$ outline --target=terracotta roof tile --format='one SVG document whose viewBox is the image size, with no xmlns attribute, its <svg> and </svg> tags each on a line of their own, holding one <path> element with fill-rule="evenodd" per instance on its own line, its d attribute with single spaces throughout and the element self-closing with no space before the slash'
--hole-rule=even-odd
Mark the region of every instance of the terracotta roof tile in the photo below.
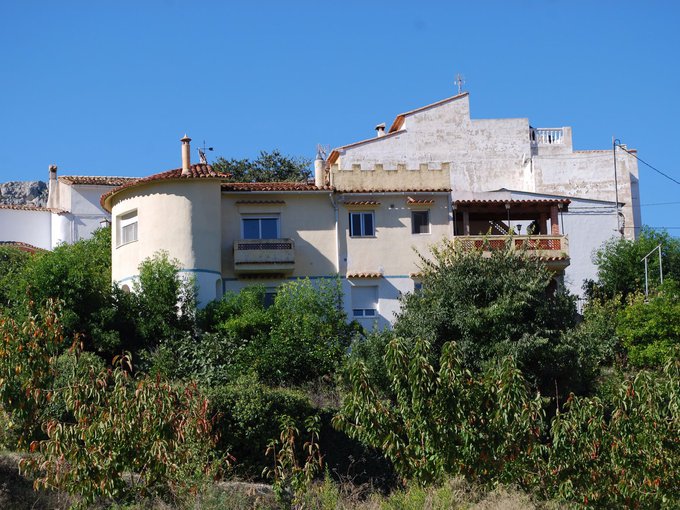
<svg viewBox="0 0 680 510">
<path fill-rule="evenodd" d="M 94 176 L 59 176 L 58 180 L 65 183 L 70 184 L 92 185 L 113 186 L 120 186 L 132 181 L 136 180 L 139 178 L 129 177 Z"/>
<path fill-rule="evenodd" d="M 30 205 L 16 204 L 4 204 L 0 203 L 0 209 L 20 210 L 35 211 L 50 211 L 47 208 Z"/>
<path fill-rule="evenodd" d="M 426 188 L 422 189 L 383 189 L 385 190 L 377 189 L 359 189 L 341 190 L 337 190 L 338 193 L 345 194 L 377 194 L 384 193 L 382 194 L 393 193 L 447 193 L 452 190 L 449 188 Z"/>
<path fill-rule="evenodd" d="M 549 204 L 562 204 L 567 205 L 571 203 L 571 200 L 567 199 L 529 199 L 523 200 L 511 199 L 505 200 L 499 199 L 497 200 L 458 200 L 454 201 L 454 205 L 492 205 L 490 206 L 499 205 L 504 205 L 508 203 L 512 205 L 526 205 Z"/>
<path fill-rule="evenodd" d="M 350 201 L 344 202 L 344 205 L 349 206 L 359 206 L 376 205 L 380 205 L 380 202 L 371 200 L 367 200 L 363 201 Z"/>
<path fill-rule="evenodd" d="M 383 276 L 384 275 L 378 272 L 356 272 L 354 273 L 347 273 L 346 277 L 349 278 L 382 278 Z"/>
<path fill-rule="evenodd" d="M 0 241 L 0 247 L 13 247 L 26 252 L 33 253 L 40 251 L 45 251 L 44 249 L 37 247 L 27 243 L 15 241 Z"/>
<path fill-rule="evenodd" d="M 236 192 L 243 191 L 331 191 L 334 189 L 326 186 L 322 187 L 318 187 L 314 185 L 303 182 L 255 182 L 251 183 L 222 183 L 222 191 L 232 191 Z"/>
<path fill-rule="evenodd" d="M 429 205 L 434 203 L 434 200 L 430 199 L 415 199 L 411 197 L 407 197 L 407 202 L 408 204 L 419 205 Z"/>
<path fill-rule="evenodd" d="M 131 188 L 145 183 L 162 180 L 176 180 L 208 178 L 222 178 L 227 177 L 227 174 L 223 174 L 215 171 L 210 164 L 194 164 L 189 167 L 189 172 L 186 176 L 182 174 L 182 169 L 179 168 L 151 175 L 146 177 L 134 179 L 123 184 L 109 191 L 101 197 L 100 202 L 103 208 L 108 210 L 106 206 L 107 200 L 115 194 L 125 189 Z"/>
</svg>

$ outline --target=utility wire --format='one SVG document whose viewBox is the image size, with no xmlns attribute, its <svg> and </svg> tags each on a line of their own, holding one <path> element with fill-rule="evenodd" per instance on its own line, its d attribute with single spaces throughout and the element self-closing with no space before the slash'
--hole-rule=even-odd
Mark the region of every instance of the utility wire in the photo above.
<svg viewBox="0 0 680 510">
<path fill-rule="evenodd" d="M 666 205 L 673 205 L 680 204 L 680 202 L 676 201 L 677 202 L 669 202 L 655 203 L 645 204 L 641 204 L 641 207 L 657 206 Z"/>
<path fill-rule="evenodd" d="M 630 155 L 634 157 L 639 161 L 666 178 L 680 185 L 680 181 L 679 181 L 663 172 L 640 158 L 637 154 L 633 153 L 625 148 L 619 143 L 617 146 L 624 151 Z"/>
</svg>

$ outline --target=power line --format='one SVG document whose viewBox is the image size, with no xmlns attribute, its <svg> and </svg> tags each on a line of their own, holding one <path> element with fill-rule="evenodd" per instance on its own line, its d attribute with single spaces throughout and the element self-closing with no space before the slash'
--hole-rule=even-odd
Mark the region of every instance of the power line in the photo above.
<svg viewBox="0 0 680 510">
<path fill-rule="evenodd" d="M 658 206 L 665 205 L 673 205 L 680 204 L 680 202 L 676 201 L 677 202 L 669 202 L 655 203 L 645 204 L 641 204 L 640 207 Z"/>
<path fill-rule="evenodd" d="M 643 160 L 634 153 L 624 148 L 620 143 L 616 145 L 624 151 L 630 155 L 634 157 L 639 161 L 658 173 L 663 176 L 675 183 L 680 185 L 680 181 L 679 181 L 656 168 L 652 165 Z"/>
</svg>

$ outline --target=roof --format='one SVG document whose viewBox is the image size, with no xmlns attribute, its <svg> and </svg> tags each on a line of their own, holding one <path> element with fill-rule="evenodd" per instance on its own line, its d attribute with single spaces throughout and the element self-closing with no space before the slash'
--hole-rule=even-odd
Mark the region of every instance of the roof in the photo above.
<svg viewBox="0 0 680 510">
<path fill-rule="evenodd" d="M 370 138 L 341 146 L 332 150 L 327 160 L 327 165 L 333 164 L 339 156 L 342 150 L 364 144 L 383 140 L 397 133 L 403 125 L 406 116 L 418 113 L 447 103 L 468 96 L 468 91 L 460 94 L 435 102 L 401 114 L 397 115 L 388 132 L 384 135 Z"/>
<path fill-rule="evenodd" d="M 103 195 L 100 200 L 102 207 L 106 210 L 110 210 L 107 206 L 113 196 L 121 191 L 151 182 L 165 180 L 178 180 L 199 179 L 222 178 L 227 177 L 227 174 L 223 174 L 215 171 L 210 164 L 195 164 L 190 166 L 188 174 L 182 175 L 182 168 L 175 169 L 155 174 L 141 178 L 133 179 L 111 190 Z"/>
<path fill-rule="evenodd" d="M 377 272 L 356 272 L 352 273 L 347 273 L 346 278 L 382 278 L 384 274 Z"/>
<path fill-rule="evenodd" d="M 31 253 L 34 253 L 38 251 L 45 251 L 44 249 L 37 247 L 27 243 L 16 241 L 0 241 L 0 247 L 12 247 L 24 251 Z"/>
<path fill-rule="evenodd" d="M 304 182 L 253 182 L 251 183 L 222 183 L 222 191 L 243 192 L 253 192 L 262 191 L 266 192 L 289 191 L 333 191 L 334 189 L 328 186 L 320 187 Z"/>
<path fill-rule="evenodd" d="M 18 204 L 0 204 L 0 209 L 20 210 L 33 211 L 38 211 L 49 212 L 50 210 L 44 207 L 40 207 L 32 205 Z"/>
<path fill-rule="evenodd" d="M 571 200 L 562 198 L 557 199 L 509 199 L 505 200 L 501 199 L 497 200 L 475 199 L 469 200 L 457 200 L 453 202 L 456 205 L 473 205 L 504 206 L 505 204 L 520 205 L 536 205 L 559 204 L 567 205 L 571 203 Z"/>
<path fill-rule="evenodd" d="M 389 134 L 399 130 L 402 127 L 405 117 L 411 115 L 445 104 L 464 97 L 469 95 L 468 91 L 439 101 L 438 101 L 398 115 L 395 119 L 392 125 L 389 130 Z"/>
<path fill-rule="evenodd" d="M 139 178 L 129 177 L 94 176 L 59 176 L 58 180 L 67 184 L 88 185 L 111 186 L 120 186 L 132 181 L 136 180 Z"/>
<path fill-rule="evenodd" d="M 448 193 L 452 190 L 449 188 L 425 188 L 423 189 L 386 189 L 382 190 L 378 189 L 372 190 L 371 189 L 365 190 L 354 189 L 352 190 L 337 190 L 338 193 L 343 194 L 385 194 L 428 193 Z"/>
</svg>

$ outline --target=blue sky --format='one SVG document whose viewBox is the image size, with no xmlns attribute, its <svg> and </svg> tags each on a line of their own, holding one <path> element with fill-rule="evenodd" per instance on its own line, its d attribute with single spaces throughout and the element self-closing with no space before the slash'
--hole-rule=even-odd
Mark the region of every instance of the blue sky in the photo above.
<svg viewBox="0 0 680 510">
<path fill-rule="evenodd" d="M 277 1 L 69 1 L 1 0 L 0 5 L 0 181 L 46 179 L 48 164 L 57 163 L 61 174 L 142 176 L 180 166 L 180 138 L 186 131 L 199 146 L 204 141 L 215 148 L 214 156 L 255 158 L 260 150 L 279 149 L 286 154 L 313 157 L 317 142 L 334 147 L 372 136 L 375 124 L 392 121 L 397 114 L 455 94 L 455 74 L 464 75 L 474 118 L 528 117 L 536 127 L 573 126 L 575 149 L 608 149 L 613 135 L 640 152 L 638 156 L 680 181 L 680 165 L 676 141 L 680 139 L 680 62 L 680 2 L 671 1 L 545 1 L 404 2 L 391 0 L 328 2 Z M 680 186 L 640 164 L 640 173 L 643 222 L 652 226 L 679 227 L 669 232 L 680 235 Z"/>
</svg>

